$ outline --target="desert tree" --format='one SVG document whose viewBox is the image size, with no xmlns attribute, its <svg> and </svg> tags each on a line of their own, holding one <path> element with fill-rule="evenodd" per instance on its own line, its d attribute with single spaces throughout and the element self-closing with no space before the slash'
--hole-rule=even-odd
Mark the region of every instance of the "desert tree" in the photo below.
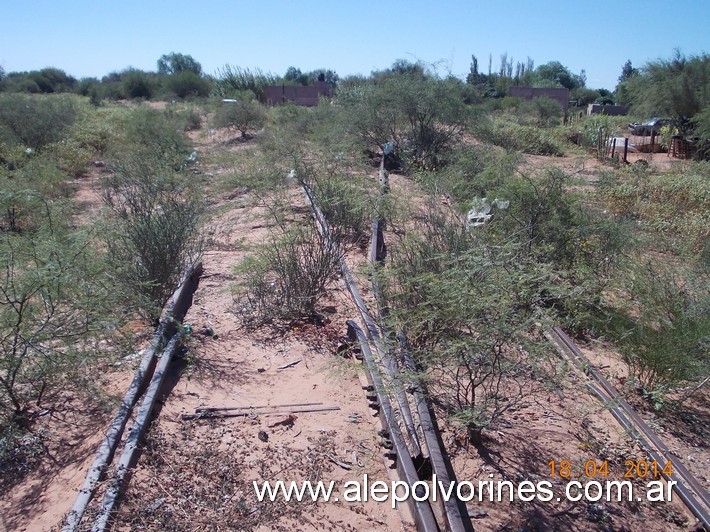
<svg viewBox="0 0 710 532">
<path fill-rule="evenodd" d="M 202 68 L 200 63 L 195 60 L 192 56 L 180 53 L 172 52 L 171 53 L 162 55 L 157 62 L 158 75 L 173 75 L 185 72 L 191 72 L 199 76 L 202 74 Z"/>
<path fill-rule="evenodd" d="M 370 83 L 352 87 L 339 93 L 338 99 L 345 109 L 343 116 L 353 130 L 359 134 L 367 149 L 379 152 L 383 144 L 391 141 L 394 147 L 392 159 L 399 162 L 405 170 L 432 169 L 445 164 L 449 151 L 458 141 L 466 126 L 468 114 L 464 101 L 463 83 L 450 78 L 444 79 L 423 73 L 420 67 L 396 64 L 391 70 L 378 74 Z"/>
<path fill-rule="evenodd" d="M 622 68 L 622 71 L 618 79 L 619 84 L 626 81 L 639 74 L 639 70 L 633 67 L 631 60 L 627 60 Z"/>
<path fill-rule="evenodd" d="M 301 69 L 290 65 L 283 77 L 284 81 L 290 84 L 301 85 L 308 85 L 309 81 L 309 76 L 301 71 Z"/>
<path fill-rule="evenodd" d="M 648 116 L 666 116 L 671 118 L 681 133 L 686 134 L 691 131 L 693 118 L 710 104 L 710 56 L 706 54 L 688 57 L 678 52 L 670 59 L 662 59 L 650 62 L 643 67 L 638 75 L 632 77 L 625 82 L 625 89 L 629 94 L 629 100 L 635 113 Z"/>
<path fill-rule="evenodd" d="M 263 106 L 258 102 L 252 98 L 241 98 L 234 102 L 226 103 L 219 108 L 216 114 L 214 123 L 218 127 L 234 128 L 240 132 L 242 140 L 247 140 L 249 137 L 248 131 L 262 127 L 266 120 L 266 112 Z"/>
<path fill-rule="evenodd" d="M 578 75 L 573 74 L 570 70 L 558 61 L 552 61 L 539 66 L 535 70 L 535 76 L 536 82 L 544 86 L 560 86 L 572 90 L 576 88 L 585 86 L 586 80 L 586 75 L 584 70 Z"/>
</svg>

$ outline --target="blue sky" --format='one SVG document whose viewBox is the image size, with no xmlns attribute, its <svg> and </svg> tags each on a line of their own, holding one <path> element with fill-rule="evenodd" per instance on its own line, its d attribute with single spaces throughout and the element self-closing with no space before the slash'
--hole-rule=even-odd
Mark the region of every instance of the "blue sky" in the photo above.
<svg viewBox="0 0 710 532">
<path fill-rule="evenodd" d="M 389 67 L 398 58 L 438 64 L 440 72 L 465 77 L 473 54 L 477 55 L 480 69 L 487 72 L 490 53 L 495 71 L 504 52 L 516 62 L 531 57 L 537 66 L 556 59 L 575 73 L 586 70 L 588 87 L 613 89 L 625 60 L 630 59 L 636 68 L 657 58 L 670 58 L 677 47 L 688 56 L 710 51 L 710 0 L 629 0 L 588 2 L 553 0 L 422 1 L 378 0 L 349 1 L 301 0 L 240 1 L 86 0 L 0 0 L 0 65 L 8 72 L 55 66 L 76 77 L 100 76 L 129 67 L 155 71 L 157 58 L 172 51 L 193 55 L 210 75 L 225 64 L 246 67 L 282 74 L 292 65 L 304 71 L 329 67 L 342 76 Z"/>
</svg>

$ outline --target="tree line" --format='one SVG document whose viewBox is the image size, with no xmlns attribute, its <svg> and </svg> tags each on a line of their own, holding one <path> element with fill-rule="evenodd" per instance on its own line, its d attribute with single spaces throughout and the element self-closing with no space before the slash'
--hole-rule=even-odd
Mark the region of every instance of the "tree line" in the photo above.
<svg viewBox="0 0 710 532">
<path fill-rule="evenodd" d="M 96 104 L 103 99 L 113 100 L 128 99 L 163 100 L 198 98 L 212 95 L 231 96 L 229 90 L 242 90 L 247 78 L 251 86 L 246 87 L 259 96 L 264 86 L 270 84 L 309 85 L 321 80 L 335 87 L 339 79 L 335 71 L 328 69 L 320 69 L 304 72 L 300 69 L 292 66 L 281 76 L 226 65 L 214 75 L 205 74 L 201 64 L 190 55 L 172 52 L 157 59 L 156 71 L 146 71 L 131 67 L 105 75 L 101 79 L 94 77 L 77 78 L 56 67 L 49 67 L 38 70 L 6 73 L 0 66 L 0 92 L 13 92 L 39 94 L 72 93 L 91 97 Z"/>
</svg>

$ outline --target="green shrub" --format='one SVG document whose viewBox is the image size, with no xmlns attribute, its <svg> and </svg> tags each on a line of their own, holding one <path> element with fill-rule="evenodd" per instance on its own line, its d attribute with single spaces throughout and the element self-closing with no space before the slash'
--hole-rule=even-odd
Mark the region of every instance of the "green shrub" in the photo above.
<svg viewBox="0 0 710 532">
<path fill-rule="evenodd" d="M 541 373 L 539 363 L 548 350 L 545 344 L 535 340 L 534 313 L 542 288 L 553 281 L 546 267 L 529 260 L 520 260 L 514 243 L 489 246 L 473 232 L 464 229 L 460 218 L 433 204 L 418 221 L 416 233 L 394 247 L 392 254 L 392 273 L 385 286 L 391 327 L 395 330 L 405 330 L 411 345 L 411 353 L 421 369 L 420 378 L 424 379 L 430 392 L 453 417 L 465 426 L 472 441 L 480 443 L 480 432 L 492 424 L 536 385 Z"/>
<path fill-rule="evenodd" d="M 563 156 L 564 152 L 558 139 L 550 130 L 529 126 L 523 126 L 508 120 L 497 120 L 488 128 L 478 128 L 474 133 L 480 138 L 503 148 L 510 153 L 516 151 L 534 155 Z"/>
<path fill-rule="evenodd" d="M 563 111 L 558 101 L 548 97 L 538 97 L 530 100 L 522 101 L 518 109 L 518 118 L 522 125 L 530 125 L 545 128 L 562 124 Z"/>
<path fill-rule="evenodd" d="M 424 211 L 417 219 L 416 231 L 412 237 L 407 236 L 396 245 L 397 252 L 393 257 L 395 269 L 399 272 L 398 277 L 404 280 L 414 279 L 421 276 L 442 274 L 452 261 L 469 250 L 479 238 L 474 232 L 466 231 L 463 219 L 457 212 L 444 208 L 432 200 L 427 203 Z M 415 302 L 418 297 L 418 292 L 403 290 L 399 296 L 404 303 L 407 297 L 412 297 Z M 406 302 L 401 305 L 406 306 Z"/>
<path fill-rule="evenodd" d="M 169 121 L 174 124 L 176 130 L 184 132 L 193 131 L 201 129 L 204 116 L 207 111 L 198 104 L 172 102 L 166 106 L 164 113 L 164 117 Z"/>
<path fill-rule="evenodd" d="M 43 435 L 39 433 L 33 434 L 20 430 L 15 426 L 0 426 L 0 495 L 6 493 L 14 484 L 37 466 L 41 457 L 47 452 L 43 440 Z"/>
<path fill-rule="evenodd" d="M 231 172 L 224 175 L 223 186 L 231 192 L 235 190 L 252 191 L 258 196 L 267 195 L 287 185 L 286 178 L 292 168 L 288 161 L 278 160 L 264 154 L 250 151 L 245 151 L 237 154 L 239 158 L 229 160 L 232 165 Z M 289 185 L 296 185 L 295 180 Z"/>
<path fill-rule="evenodd" d="M 201 129 L 202 127 L 203 114 L 199 109 L 192 107 L 188 108 L 190 109 L 181 114 L 185 122 L 184 131 L 193 131 Z"/>
<path fill-rule="evenodd" d="M 468 108 L 464 105 L 464 93 L 462 85 L 451 78 L 443 79 L 421 74 L 415 69 L 411 72 L 383 74 L 376 80 L 366 84 L 354 86 L 338 92 L 338 102 L 344 109 L 343 118 L 360 138 L 364 148 L 379 154 L 384 144 L 390 141 L 395 146 L 389 158 L 393 166 L 400 166 L 406 172 L 437 169 L 446 166 L 451 149 L 459 142 L 469 118 Z"/>
<path fill-rule="evenodd" d="M 66 139 L 51 145 L 51 152 L 57 162 L 58 167 L 72 176 L 77 177 L 83 175 L 87 172 L 89 165 L 93 158 L 94 152 L 74 139 Z"/>
<path fill-rule="evenodd" d="M 245 259 L 237 270 L 241 277 L 241 282 L 235 293 L 235 300 L 237 311 L 247 324 L 258 326 L 276 320 L 295 320 L 312 318 L 316 310 L 318 301 L 326 294 L 326 286 L 333 280 L 339 267 L 339 252 L 337 246 L 332 245 L 310 226 L 306 228 L 297 228 L 272 237 L 254 256 Z"/>
<path fill-rule="evenodd" d="M 74 124 L 68 132 L 68 140 L 77 144 L 98 157 L 103 157 L 108 153 L 109 149 L 117 144 L 120 134 L 118 123 L 122 120 L 124 115 L 132 111 L 113 108 L 102 108 L 100 109 L 93 109 Z"/>
<path fill-rule="evenodd" d="M 568 190 L 570 176 L 555 168 L 544 169 L 530 175 L 516 171 L 516 155 L 491 163 L 488 158 L 495 159 L 495 151 L 487 153 L 483 148 L 467 150 L 458 161 L 442 172 L 444 180 L 437 180 L 437 174 L 427 178 L 438 187 L 444 181 L 445 191 L 454 197 L 456 211 L 439 218 L 456 220 L 454 233 L 440 227 L 449 227 L 440 223 L 430 227 L 425 223 L 418 223 L 427 250 L 435 254 L 423 262 L 433 265 L 439 263 L 435 257 L 443 249 L 459 249 L 461 243 L 474 238 L 490 246 L 513 246 L 522 262 L 530 261 L 548 268 L 555 281 L 540 288 L 539 304 L 558 316 L 567 325 L 581 331 L 589 327 L 602 302 L 604 291 L 614 277 L 614 273 L 631 242 L 626 225 L 612 216 L 591 208 Z M 484 226 L 464 231 L 464 216 L 473 203 L 477 203 L 485 196 L 491 203 L 495 198 L 510 202 L 507 209 L 494 208 L 492 220 Z M 438 219 L 430 215 L 428 220 Z"/>
<path fill-rule="evenodd" d="M 0 229 L 3 231 L 9 231 L 17 233 L 36 230 L 38 226 L 37 219 L 37 214 L 41 217 L 48 206 L 44 198 L 34 190 L 14 187 L 0 190 Z"/>
<path fill-rule="evenodd" d="M 266 119 L 266 112 L 262 105 L 256 101 L 250 100 L 237 100 L 236 102 L 224 104 L 218 108 L 214 121 L 215 127 L 222 127 L 233 128 L 239 131 L 242 139 L 248 139 L 248 130 L 262 127 Z"/>
<path fill-rule="evenodd" d="M 191 148 L 184 134 L 184 121 L 169 109 L 163 110 L 158 110 L 140 107 L 123 116 L 119 125 L 120 135 L 113 148 L 108 154 L 112 160 L 120 161 L 125 158 L 136 160 L 144 159 L 146 166 L 156 165 L 160 168 L 167 167 L 179 170 L 185 167 L 186 157 L 190 154 Z"/>
<path fill-rule="evenodd" d="M 600 194 L 609 204 L 610 208 L 619 215 L 638 219 L 652 233 L 670 241 L 675 248 L 691 253 L 699 251 L 710 237 L 710 182 L 708 182 L 705 165 L 691 166 L 687 172 L 675 174 L 651 174 L 643 170 L 622 174 L 620 178 L 602 183 Z"/>
<path fill-rule="evenodd" d="M 168 297 L 175 289 L 184 271 L 200 258 L 203 246 L 200 230 L 204 208 L 196 175 L 190 172 L 190 147 L 182 132 L 182 120 L 170 110 L 160 111 L 140 107 L 120 116 L 119 128 L 120 134 L 108 153 L 110 174 L 102 180 L 102 199 L 113 215 L 109 220 L 104 239 L 118 278 L 128 290 L 138 296 L 136 304 L 141 312 L 151 318 L 157 318 Z"/>
<path fill-rule="evenodd" d="M 209 95 L 211 88 L 209 81 L 194 72 L 188 70 L 177 73 L 167 77 L 164 80 L 165 88 L 181 99 L 200 97 L 205 97 Z"/>
<path fill-rule="evenodd" d="M 675 385 L 685 382 L 700 381 L 710 373 L 710 293 L 705 277 L 686 273 L 684 280 L 667 269 L 648 263 L 632 271 L 627 283 L 629 293 L 636 304 L 628 310 L 635 315 L 630 324 L 615 331 L 617 342 L 632 374 L 643 389 L 650 391 L 659 386 Z"/>
<path fill-rule="evenodd" d="M 28 77 L 34 80 L 37 84 L 41 92 L 46 93 L 71 92 L 76 84 L 76 79 L 68 75 L 61 69 L 51 67 L 47 67 L 38 71 L 29 72 Z"/>
<path fill-rule="evenodd" d="M 47 145 L 62 139 L 66 130 L 76 121 L 79 111 L 78 99 L 69 95 L 47 96 L 35 96 L 19 94 L 0 94 L 0 142 L 9 145 L 20 144 L 39 152 Z"/>
<path fill-rule="evenodd" d="M 116 268 L 118 277 L 122 283 L 139 296 L 137 303 L 141 312 L 153 319 L 158 319 L 165 303 L 178 284 L 183 273 L 200 259 L 203 247 L 203 239 L 200 235 L 200 226 L 204 210 L 189 176 L 176 171 L 159 158 L 146 161 L 144 152 L 112 164 L 113 174 L 104 179 L 102 186 L 102 199 L 115 215 L 110 228 L 106 228 L 106 246 Z"/>
<path fill-rule="evenodd" d="M 27 163 L 32 158 L 34 154 L 33 150 L 26 148 L 19 144 L 7 144 L 3 142 L 0 142 L 0 169 L 9 171 L 13 171 Z"/>
<path fill-rule="evenodd" d="M 122 91 L 126 98 L 133 99 L 144 99 L 149 100 L 155 92 L 156 88 L 156 84 L 147 73 L 134 69 L 130 69 L 123 74 L 121 82 Z"/>
<path fill-rule="evenodd" d="M 100 258 L 91 247 L 85 236 L 70 232 L 62 221 L 67 220 L 49 205 L 35 215 L 43 218 L 31 235 L 14 232 L 0 232 L 0 268 L 3 272 L 0 282 L 0 428 L 12 424 L 25 428 L 33 410 L 39 408 L 46 389 L 60 385 L 75 378 L 80 368 L 95 360 L 99 353 L 89 340 L 97 333 L 105 333 L 109 329 L 105 314 L 109 299 Z"/>
<path fill-rule="evenodd" d="M 49 208 L 56 210 L 65 203 L 59 201 L 69 196 L 71 189 L 67 182 L 69 176 L 57 167 L 56 162 L 51 158 L 43 154 L 26 156 L 18 165 L 11 170 L 0 168 L 0 230 L 9 230 L 18 232 L 29 231 L 35 231 L 47 214 Z"/>
<path fill-rule="evenodd" d="M 47 94 L 54 93 L 65 93 L 74 91 L 77 81 L 76 79 L 66 74 L 63 70 L 52 67 L 48 67 L 43 69 L 27 72 L 16 72 L 10 73 L 4 81 L 4 89 L 10 92 L 43 93 Z M 0 82 L 3 82 L 3 76 L 0 76 Z"/>
<path fill-rule="evenodd" d="M 98 79 L 90 77 L 86 77 L 81 79 L 77 85 L 75 89 L 76 93 L 82 96 L 90 96 L 92 89 L 96 89 L 100 83 Z"/>
<path fill-rule="evenodd" d="M 369 228 L 373 218 L 375 200 L 371 190 L 367 190 L 367 182 L 361 179 L 336 177 L 316 177 L 313 184 L 313 188 L 318 204 L 325 216 L 337 241 L 343 245 L 347 242 L 362 243 L 369 237 Z"/>
<path fill-rule="evenodd" d="M 9 75 L 4 81 L 3 86 L 3 90 L 10 93 L 22 93 L 37 94 L 41 93 L 40 88 L 36 81 L 23 75 Z"/>
<path fill-rule="evenodd" d="M 457 199 L 456 206 L 462 213 L 469 211 L 471 201 L 477 198 L 489 196 L 489 192 L 501 187 L 515 172 L 520 161 L 520 157 L 517 153 L 507 154 L 500 149 L 482 145 L 461 147 L 452 154 L 451 163 L 444 169 L 438 172 L 418 173 L 415 177 L 418 183 L 424 187 L 432 195 L 444 194 Z"/>
</svg>

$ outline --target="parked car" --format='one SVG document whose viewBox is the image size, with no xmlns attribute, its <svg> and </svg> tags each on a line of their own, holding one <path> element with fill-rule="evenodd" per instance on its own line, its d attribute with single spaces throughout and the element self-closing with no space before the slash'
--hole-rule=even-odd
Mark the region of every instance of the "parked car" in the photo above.
<svg viewBox="0 0 710 532">
<path fill-rule="evenodd" d="M 640 123 L 630 123 L 628 127 L 629 131 L 632 135 L 643 136 L 648 136 L 654 134 L 659 134 L 661 127 L 671 124 L 671 120 L 666 118 L 660 118 L 654 117 L 647 121 Z"/>
</svg>

